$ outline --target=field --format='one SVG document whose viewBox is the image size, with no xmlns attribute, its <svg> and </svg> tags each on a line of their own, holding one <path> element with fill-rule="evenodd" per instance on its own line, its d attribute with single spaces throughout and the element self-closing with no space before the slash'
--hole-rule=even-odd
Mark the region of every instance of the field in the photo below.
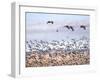
<svg viewBox="0 0 100 80">
<path fill-rule="evenodd" d="M 72 52 L 58 51 L 51 51 L 47 52 L 40 53 L 36 52 L 33 52 L 30 54 L 27 53 L 26 58 L 26 67 L 36 67 L 51 66 L 55 66 L 70 65 L 80 65 L 89 64 L 90 62 L 90 56 L 89 51 L 76 51 Z"/>
</svg>

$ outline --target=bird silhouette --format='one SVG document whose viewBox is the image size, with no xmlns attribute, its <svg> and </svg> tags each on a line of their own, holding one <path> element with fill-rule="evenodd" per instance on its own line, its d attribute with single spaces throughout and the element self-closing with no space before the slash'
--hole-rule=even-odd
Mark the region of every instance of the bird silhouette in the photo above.
<svg viewBox="0 0 100 80">
<path fill-rule="evenodd" d="M 66 29 L 72 29 L 70 30 L 74 31 L 74 28 L 71 26 L 65 25 L 64 27 L 68 28 Z"/>
<path fill-rule="evenodd" d="M 71 25 L 70 28 L 73 32 L 74 30 L 74 29 Z"/>
<path fill-rule="evenodd" d="M 82 28 L 85 30 L 86 30 L 86 26 L 82 25 L 79 27 Z"/>
<path fill-rule="evenodd" d="M 54 22 L 52 21 L 47 21 L 47 24 L 50 24 L 48 23 L 54 24 Z"/>
</svg>

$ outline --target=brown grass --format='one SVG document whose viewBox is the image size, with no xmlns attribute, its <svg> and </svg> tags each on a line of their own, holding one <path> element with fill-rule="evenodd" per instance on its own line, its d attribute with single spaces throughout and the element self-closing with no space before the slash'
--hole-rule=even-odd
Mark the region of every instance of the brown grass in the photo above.
<svg viewBox="0 0 100 80">
<path fill-rule="evenodd" d="M 90 56 L 88 51 L 83 52 L 79 53 L 81 52 L 69 52 L 69 53 L 62 51 L 58 51 L 57 53 L 57 51 L 54 53 L 46 52 L 42 53 L 32 52 L 31 54 L 27 55 L 26 56 L 26 67 L 36 67 L 51 66 L 55 66 L 70 65 L 78 65 L 89 64 L 90 62 Z"/>
</svg>

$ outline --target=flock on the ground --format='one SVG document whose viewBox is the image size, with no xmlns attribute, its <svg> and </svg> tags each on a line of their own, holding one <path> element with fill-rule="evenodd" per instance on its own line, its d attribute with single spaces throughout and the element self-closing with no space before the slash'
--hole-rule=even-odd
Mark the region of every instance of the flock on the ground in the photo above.
<svg viewBox="0 0 100 80">
<path fill-rule="evenodd" d="M 55 40 L 50 41 L 36 40 L 31 41 L 33 40 L 28 41 L 27 40 L 25 44 L 26 52 L 39 51 L 41 52 L 46 51 L 59 50 L 69 51 L 78 50 L 88 50 L 89 48 L 89 40 L 87 39 L 82 39 L 78 40 L 72 39 L 71 41 L 67 41 L 63 40 L 59 41 Z"/>
</svg>

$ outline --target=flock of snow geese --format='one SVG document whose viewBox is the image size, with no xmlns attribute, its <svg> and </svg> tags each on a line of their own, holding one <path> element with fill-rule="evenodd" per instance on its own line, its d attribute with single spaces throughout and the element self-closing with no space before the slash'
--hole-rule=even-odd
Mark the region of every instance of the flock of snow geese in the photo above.
<svg viewBox="0 0 100 80">
<path fill-rule="evenodd" d="M 42 52 L 41 51 L 43 52 L 46 51 L 59 50 L 67 51 L 80 50 L 88 50 L 89 48 L 88 40 L 83 40 L 81 39 L 76 41 L 75 39 L 70 40 L 72 41 L 68 41 L 62 40 L 60 41 L 54 40 L 47 42 L 49 41 L 38 40 L 40 41 L 36 40 L 33 41 L 29 40 L 31 41 L 26 41 L 26 46 L 25 44 L 26 48 L 25 46 L 26 49 L 26 52 L 38 51 Z"/>
</svg>

